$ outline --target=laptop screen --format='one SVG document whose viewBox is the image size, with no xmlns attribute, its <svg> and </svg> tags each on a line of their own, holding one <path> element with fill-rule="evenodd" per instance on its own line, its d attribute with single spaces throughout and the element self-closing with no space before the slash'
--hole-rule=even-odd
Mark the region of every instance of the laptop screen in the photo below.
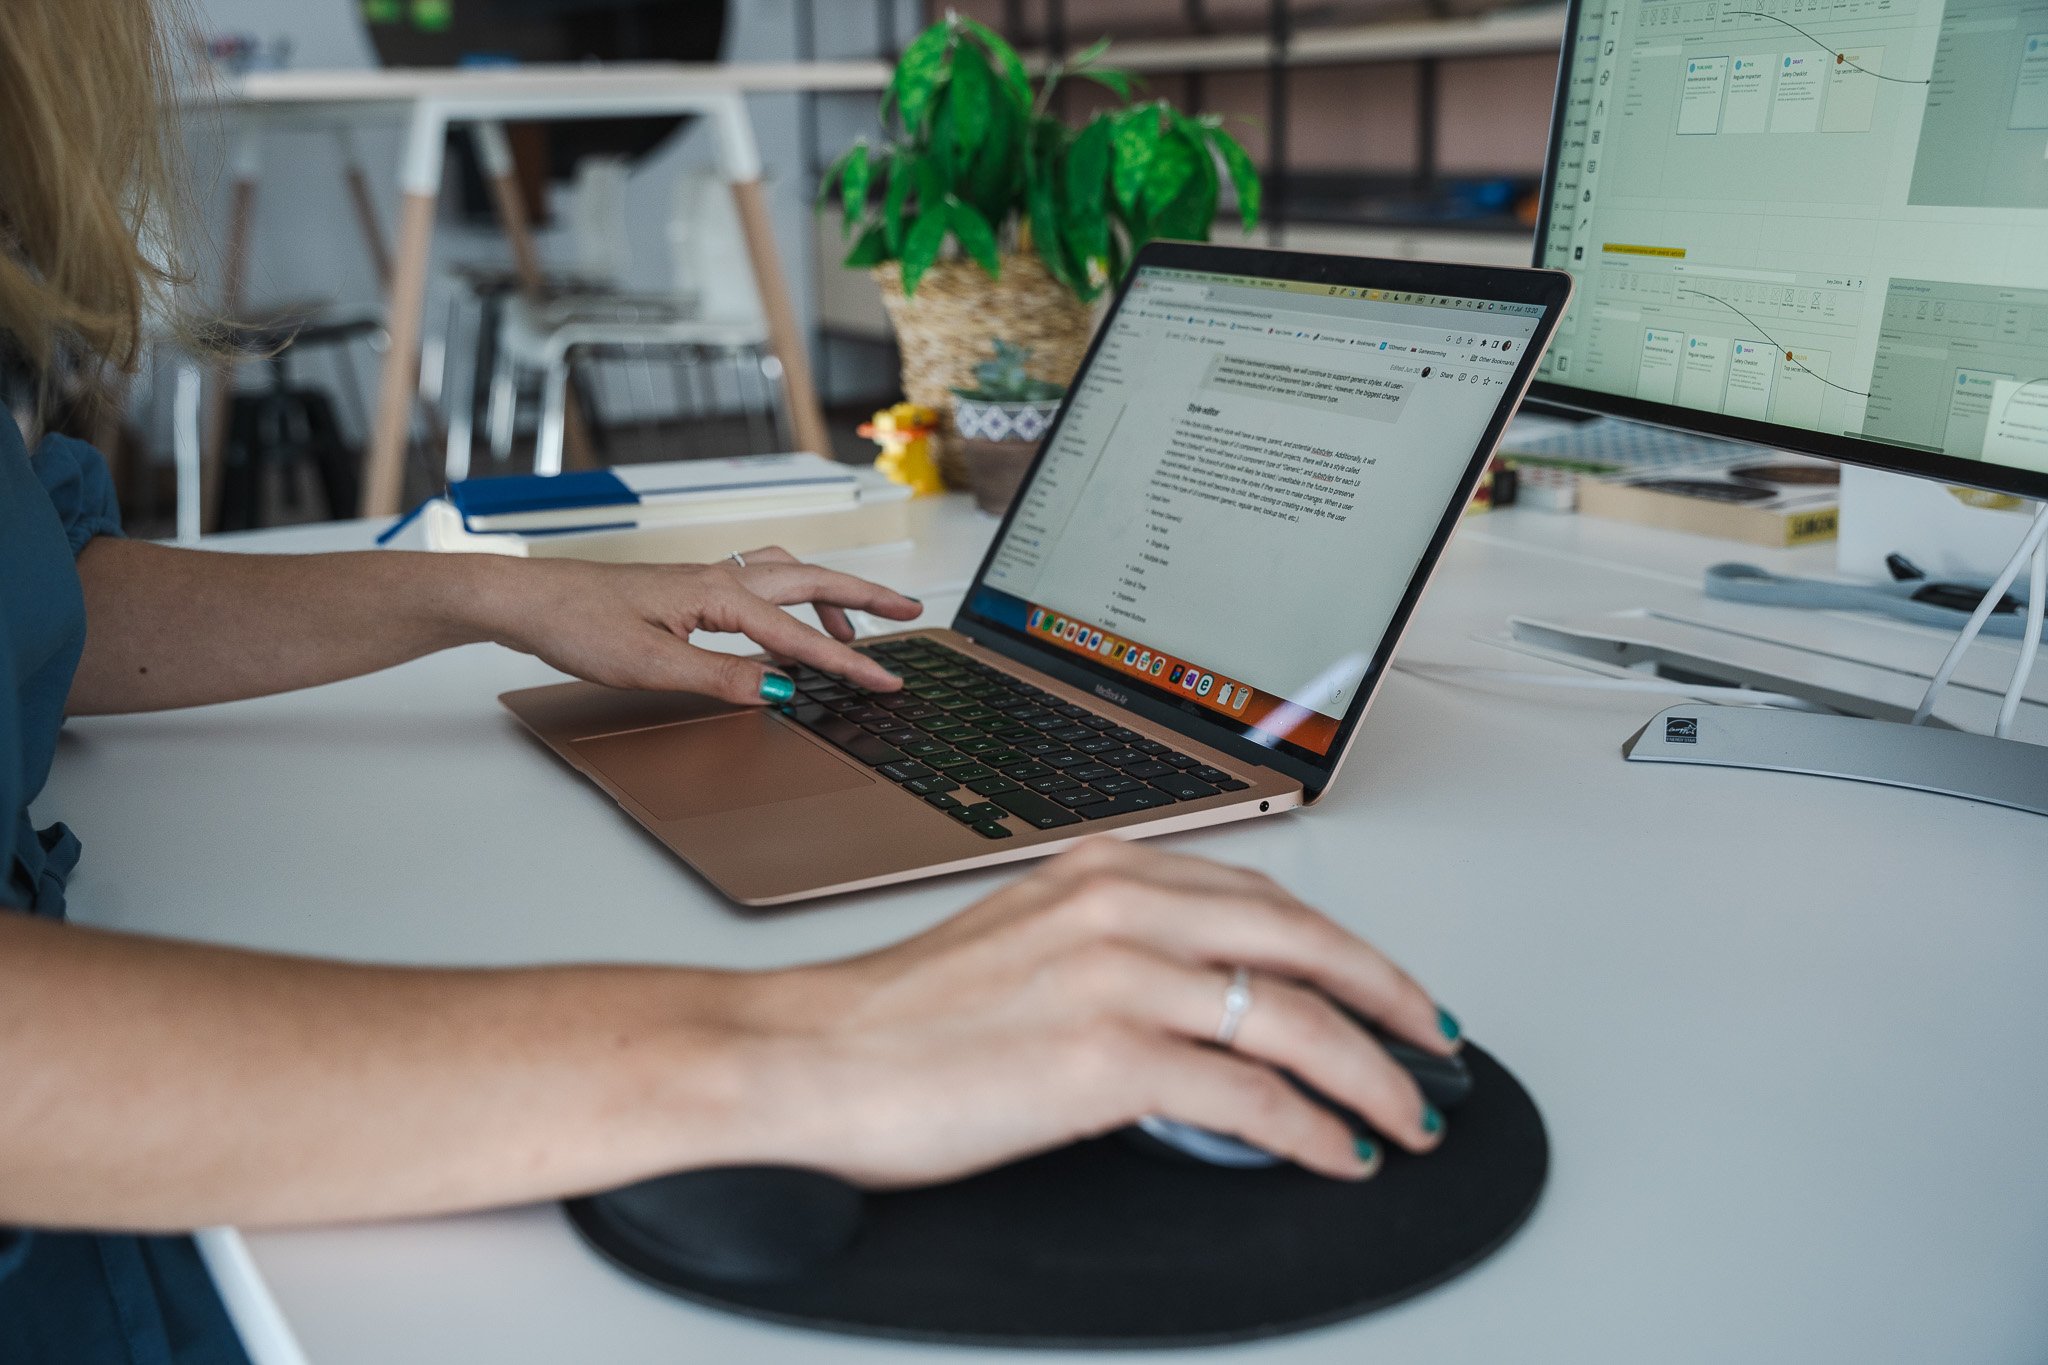
<svg viewBox="0 0 2048 1365">
<path fill-rule="evenodd" d="M 1259 744 L 1325 762 L 1471 466 L 1545 321 L 1543 305 L 1140 265 L 1077 384 L 968 605 L 972 615 L 1156 689 Z"/>
</svg>

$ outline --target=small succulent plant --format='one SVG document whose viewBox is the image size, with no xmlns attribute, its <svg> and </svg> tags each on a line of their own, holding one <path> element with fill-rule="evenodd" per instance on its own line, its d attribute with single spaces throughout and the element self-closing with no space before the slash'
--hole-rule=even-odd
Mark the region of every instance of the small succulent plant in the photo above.
<svg viewBox="0 0 2048 1365">
<path fill-rule="evenodd" d="M 993 357 L 974 366 L 975 387 L 970 390 L 955 390 L 961 397 L 984 403 L 1042 402 L 1059 398 L 1064 391 L 1064 386 L 1030 376 L 1027 372 L 1032 350 L 995 338 L 992 342 Z"/>
</svg>

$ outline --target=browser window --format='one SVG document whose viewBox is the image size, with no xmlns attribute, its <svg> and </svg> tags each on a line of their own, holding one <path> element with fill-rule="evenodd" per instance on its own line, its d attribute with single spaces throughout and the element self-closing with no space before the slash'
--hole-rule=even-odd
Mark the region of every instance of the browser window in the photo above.
<svg viewBox="0 0 2048 1365">
<path fill-rule="evenodd" d="M 1542 319 L 1539 306 L 1144 267 L 1131 284 L 989 563 L 975 613 L 1175 692 L 1268 745 L 1284 741 L 1317 756 L 1328 754 L 1380 642 Z"/>
</svg>

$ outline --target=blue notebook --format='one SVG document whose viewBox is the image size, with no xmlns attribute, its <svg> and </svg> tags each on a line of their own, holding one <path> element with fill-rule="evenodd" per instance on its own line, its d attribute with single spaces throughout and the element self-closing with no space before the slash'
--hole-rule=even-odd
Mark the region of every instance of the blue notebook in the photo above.
<svg viewBox="0 0 2048 1365">
<path fill-rule="evenodd" d="M 808 452 L 634 465 L 553 475 L 508 475 L 468 479 L 451 485 L 445 495 L 472 533 L 512 532 L 537 533 L 641 527 L 720 517 L 803 510 L 857 502 L 859 485 L 853 470 Z"/>
</svg>

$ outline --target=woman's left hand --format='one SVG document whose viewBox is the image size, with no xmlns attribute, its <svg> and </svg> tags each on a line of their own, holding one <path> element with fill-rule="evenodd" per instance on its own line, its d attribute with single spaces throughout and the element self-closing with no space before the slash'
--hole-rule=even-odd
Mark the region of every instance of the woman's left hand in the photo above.
<svg viewBox="0 0 2048 1365">
<path fill-rule="evenodd" d="M 920 602 L 867 580 L 802 563 L 778 547 L 743 551 L 744 566 L 730 561 L 701 565 L 613 565 L 564 560 L 508 561 L 507 572 L 492 577 L 477 606 L 490 638 L 586 680 L 621 688 L 686 691 L 748 704 L 781 699 L 762 662 L 690 644 L 694 631 L 741 633 L 779 662 L 802 663 L 878 691 L 895 690 L 901 679 L 847 646 L 856 637 L 845 612 L 855 609 L 902 622 L 921 614 Z M 798 603 L 812 604 L 825 631 L 814 629 L 782 609 Z"/>
</svg>

